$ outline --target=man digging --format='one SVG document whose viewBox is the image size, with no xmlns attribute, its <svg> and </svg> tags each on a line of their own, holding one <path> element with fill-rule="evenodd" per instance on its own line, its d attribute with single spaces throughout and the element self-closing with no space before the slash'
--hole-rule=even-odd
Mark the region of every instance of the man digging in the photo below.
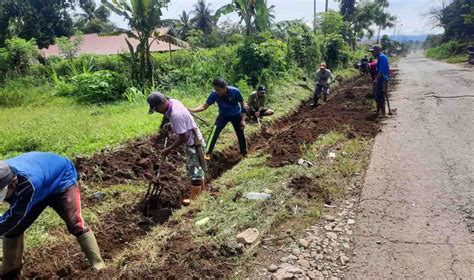
<svg viewBox="0 0 474 280">
<path fill-rule="evenodd" d="M 244 157 L 247 153 L 247 147 L 244 130 L 246 124 L 245 119 L 246 116 L 243 98 L 239 89 L 228 85 L 226 81 L 222 79 L 216 79 L 213 81 L 214 91 L 209 96 L 206 103 L 195 109 L 190 109 L 191 112 L 196 113 L 201 112 L 206 110 L 215 103 L 217 103 L 219 108 L 219 113 L 214 127 L 209 137 L 209 145 L 206 152 L 206 158 L 209 160 L 217 140 L 221 132 L 229 122 L 231 122 L 238 138 L 240 153 Z"/>
<path fill-rule="evenodd" d="M 323 95 L 323 101 L 326 102 L 329 94 L 329 90 L 330 84 L 334 79 L 334 77 L 332 73 L 327 67 L 326 63 L 321 63 L 319 68 L 316 73 L 316 79 L 317 81 L 314 93 L 314 103 L 311 104 L 311 106 L 316 107 L 319 105 L 318 102 L 321 96 L 321 92 Z"/>
<path fill-rule="evenodd" d="M 274 111 L 265 107 L 266 103 L 266 94 L 267 90 L 265 86 L 262 85 L 257 88 L 257 91 L 252 92 L 249 96 L 248 99 L 248 105 L 249 109 L 247 112 L 249 118 L 260 119 L 264 116 L 270 116 L 274 114 Z"/>
<path fill-rule="evenodd" d="M 30 226 L 48 206 L 52 207 L 66 223 L 68 231 L 76 237 L 91 266 L 97 270 L 105 268 L 94 234 L 86 224 L 81 215 L 81 202 L 78 181 L 78 174 L 73 164 L 69 159 L 52 153 L 31 152 L 0 162 L 0 202 L 7 201 L 11 206 L 0 218 L 0 234 L 3 238 L 3 257 L 0 279 L 14 279 L 21 276 L 22 261 L 24 242 L 24 233 Z"/>
<path fill-rule="evenodd" d="M 178 139 L 170 146 L 163 149 L 161 155 L 163 161 L 170 152 L 185 144 L 187 159 L 186 163 L 188 176 L 191 182 L 191 198 L 194 198 L 200 194 L 204 188 L 205 181 L 204 172 L 206 170 L 204 156 L 203 146 L 205 145 L 203 141 L 202 135 L 188 109 L 179 101 L 175 99 L 169 99 L 160 93 L 154 92 L 148 96 L 147 101 L 150 107 L 149 114 L 156 112 L 163 114 L 170 122 L 163 126 L 165 134 L 170 127 Z M 185 200 L 186 203 L 190 201 Z"/>
</svg>

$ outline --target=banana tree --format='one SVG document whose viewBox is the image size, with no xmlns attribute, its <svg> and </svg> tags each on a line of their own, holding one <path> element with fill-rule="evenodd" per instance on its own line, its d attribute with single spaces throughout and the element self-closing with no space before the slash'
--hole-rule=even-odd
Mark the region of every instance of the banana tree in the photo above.
<svg viewBox="0 0 474 280">
<path fill-rule="evenodd" d="M 251 35 L 252 31 L 255 29 L 260 32 L 267 30 L 273 18 L 272 11 L 275 6 L 267 6 L 267 0 L 232 0 L 233 3 L 225 5 L 216 11 L 216 18 L 230 13 L 235 12 L 240 16 L 242 22 L 244 22 L 246 27 L 246 34 L 247 36 Z"/>
<path fill-rule="evenodd" d="M 129 40 L 126 41 L 130 50 L 132 65 L 132 75 L 141 83 L 153 82 L 153 61 L 150 49 L 153 42 L 153 37 L 161 23 L 162 9 L 167 7 L 171 0 L 113 0 L 109 2 L 106 0 L 102 0 L 102 3 L 115 13 L 125 18 L 133 31 L 128 32 L 128 36 L 140 41 L 135 50 Z"/>
</svg>

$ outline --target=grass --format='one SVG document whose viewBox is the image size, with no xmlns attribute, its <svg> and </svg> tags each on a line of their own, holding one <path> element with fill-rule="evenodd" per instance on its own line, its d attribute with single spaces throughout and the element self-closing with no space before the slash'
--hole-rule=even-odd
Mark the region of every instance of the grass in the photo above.
<svg viewBox="0 0 474 280">
<path fill-rule="evenodd" d="M 468 42 L 450 41 L 435 47 L 431 48 L 427 50 L 425 54 L 429 58 L 433 59 L 442 60 L 448 63 L 452 63 L 454 64 L 467 62 L 468 56 L 464 49 L 472 43 Z"/>
</svg>

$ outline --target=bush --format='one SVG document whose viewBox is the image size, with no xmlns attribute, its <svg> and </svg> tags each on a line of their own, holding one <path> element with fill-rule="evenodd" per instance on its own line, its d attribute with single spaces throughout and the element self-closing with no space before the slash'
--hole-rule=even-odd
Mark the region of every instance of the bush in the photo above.
<svg viewBox="0 0 474 280">
<path fill-rule="evenodd" d="M 28 41 L 17 37 L 13 37 L 12 39 L 6 39 L 6 55 L 5 52 L 2 56 L 6 57 L 10 68 L 12 68 L 16 73 L 21 74 L 28 72 L 30 67 L 37 59 L 39 52 L 36 45 L 36 40 L 32 39 Z"/>
<path fill-rule="evenodd" d="M 76 98 L 83 102 L 97 103 L 117 101 L 124 98 L 123 94 L 126 89 L 124 81 L 124 77 L 114 72 L 106 70 L 101 70 L 90 73 L 83 73 L 71 78 L 71 82 L 73 86 L 72 95 Z"/>
<path fill-rule="evenodd" d="M 437 47 L 431 48 L 426 51 L 426 56 L 430 58 L 437 59 L 445 59 L 457 54 L 460 54 L 463 50 L 463 49 L 459 42 L 455 41 L 450 41 L 448 42 L 443 44 Z"/>
<path fill-rule="evenodd" d="M 35 103 L 47 102 L 53 91 L 52 87 L 43 80 L 32 77 L 18 77 L 20 78 L 9 79 L 0 89 L 0 107 L 16 107 L 30 104 Z"/>
<path fill-rule="evenodd" d="M 288 69 L 286 60 L 285 45 L 281 41 L 272 39 L 267 40 L 259 44 L 258 39 L 254 41 L 249 41 L 238 49 L 237 52 L 239 59 L 240 74 L 249 77 L 249 81 L 251 86 L 255 87 L 259 84 L 267 84 L 277 77 L 285 76 L 286 70 Z"/>
</svg>

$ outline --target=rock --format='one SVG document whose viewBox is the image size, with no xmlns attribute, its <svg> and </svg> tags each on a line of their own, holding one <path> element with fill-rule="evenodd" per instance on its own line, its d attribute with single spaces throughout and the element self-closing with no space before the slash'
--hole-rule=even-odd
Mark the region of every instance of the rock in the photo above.
<svg viewBox="0 0 474 280">
<path fill-rule="evenodd" d="M 324 275 L 319 271 L 309 271 L 307 274 L 309 278 L 313 280 L 313 279 L 320 280 L 324 279 Z"/>
<path fill-rule="evenodd" d="M 287 263 L 283 263 L 281 264 L 280 265 L 280 269 L 278 271 L 286 272 L 294 274 L 299 274 L 303 273 L 303 270 L 302 270 L 298 267 L 294 265 Z"/>
<path fill-rule="evenodd" d="M 347 224 L 351 225 L 355 224 L 355 220 L 351 219 L 350 218 L 347 222 Z"/>
<path fill-rule="evenodd" d="M 331 231 L 332 229 L 333 228 L 329 225 L 325 225 L 324 228 L 326 231 Z"/>
<path fill-rule="evenodd" d="M 301 254 L 301 250 L 298 248 L 293 248 L 291 252 L 292 252 L 293 255 L 297 255 Z"/>
<path fill-rule="evenodd" d="M 335 232 L 343 232 L 344 230 L 343 229 L 339 227 L 336 227 L 332 230 Z"/>
<path fill-rule="evenodd" d="M 328 155 L 328 158 L 332 160 L 334 160 L 336 157 L 336 153 L 332 152 L 331 151 Z"/>
<path fill-rule="evenodd" d="M 304 268 L 310 268 L 310 264 L 307 260 L 303 259 L 300 260 L 299 261 L 298 259 L 297 264 Z"/>
<path fill-rule="evenodd" d="M 346 230 L 346 234 L 348 235 L 352 235 L 354 233 L 350 230 Z"/>
<path fill-rule="evenodd" d="M 340 259 L 341 264 L 344 265 L 349 261 L 349 258 L 343 255 L 341 255 L 339 259 Z"/>
<path fill-rule="evenodd" d="M 326 220 L 330 222 L 334 222 L 335 221 L 335 217 L 330 215 L 325 215 L 324 217 Z"/>
<path fill-rule="evenodd" d="M 289 255 L 288 258 L 290 260 L 298 260 L 298 257 L 294 255 Z"/>
<path fill-rule="evenodd" d="M 308 240 L 304 239 L 299 239 L 298 242 L 299 245 L 304 248 L 308 248 L 310 244 L 310 242 Z"/>
<path fill-rule="evenodd" d="M 238 234 L 236 240 L 237 238 L 237 242 L 244 244 L 251 244 L 255 242 L 259 236 L 259 231 L 255 228 L 250 228 Z"/>
<path fill-rule="evenodd" d="M 274 272 L 278 270 L 278 266 L 277 266 L 274 264 L 273 264 L 269 266 L 268 269 L 269 272 Z"/>
<path fill-rule="evenodd" d="M 291 273 L 285 273 L 283 276 L 282 280 L 291 280 L 295 278 L 295 276 Z"/>
<path fill-rule="evenodd" d="M 331 239 L 337 239 L 337 234 L 333 232 L 327 232 L 326 235 Z"/>
<path fill-rule="evenodd" d="M 105 196 L 105 193 L 101 192 L 98 192 L 94 193 L 94 198 L 98 200 L 102 200 Z"/>
<path fill-rule="evenodd" d="M 315 259 L 320 260 L 324 259 L 323 258 L 323 254 L 316 254 L 315 257 Z"/>
<path fill-rule="evenodd" d="M 343 243 L 342 246 L 346 249 L 350 249 L 350 245 L 346 243 Z"/>
</svg>

